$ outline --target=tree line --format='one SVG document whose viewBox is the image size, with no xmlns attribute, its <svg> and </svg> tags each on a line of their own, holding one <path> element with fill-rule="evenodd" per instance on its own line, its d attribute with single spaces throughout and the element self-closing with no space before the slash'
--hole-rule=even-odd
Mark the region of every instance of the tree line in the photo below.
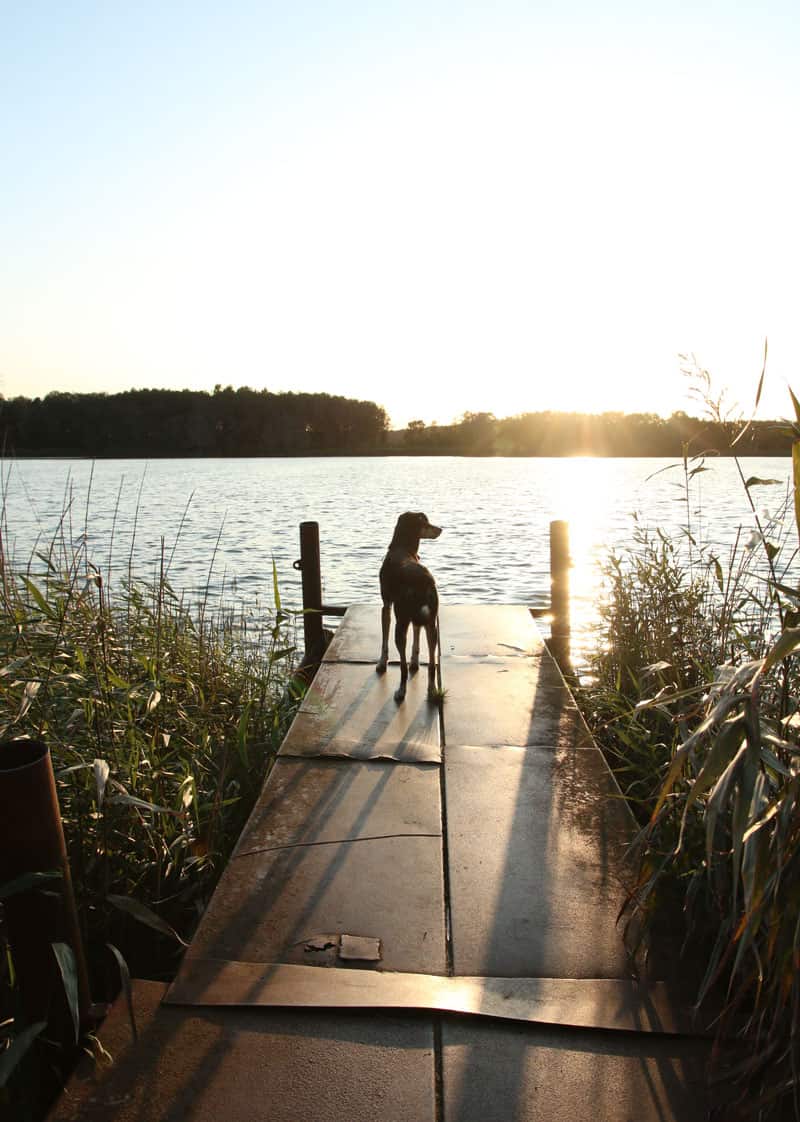
<svg viewBox="0 0 800 1122">
<path fill-rule="evenodd" d="M 54 392 L 43 398 L 0 398 L 0 447 L 6 455 L 111 457 L 206 456 L 282 456 L 352 454 L 555 456 L 680 456 L 687 445 L 692 452 L 727 454 L 741 425 L 701 419 L 676 411 L 668 419 L 655 414 L 532 412 L 498 420 L 492 413 L 467 413 L 449 426 L 413 421 L 404 429 L 390 433 L 386 410 L 375 403 L 321 393 L 297 393 L 216 386 L 214 392 L 188 390 L 137 389 L 115 394 Z M 742 455 L 789 455 L 792 440 L 784 423 L 764 421 L 753 423 L 735 448 Z"/>
<path fill-rule="evenodd" d="M 491 413 L 465 413 L 459 422 L 447 426 L 426 425 L 421 421 L 412 421 L 401 435 L 402 451 L 413 454 L 532 456 L 571 456 L 580 455 L 622 457 L 640 456 L 677 457 L 687 445 L 691 453 L 730 454 L 732 442 L 744 427 L 741 422 L 715 421 L 693 417 L 679 410 L 667 418 L 654 414 L 610 412 L 593 414 L 545 411 L 498 419 Z M 791 455 L 791 436 L 786 422 L 762 421 L 752 423 L 734 448 L 739 455 Z"/>
<path fill-rule="evenodd" d="M 268 391 L 217 386 L 213 393 L 191 390 L 137 389 L 115 394 L 94 393 L 82 394 L 57 392 L 32 400 L 22 396 L 0 401 L 0 435 L 6 454 L 105 457 L 214 456 L 281 456 L 373 452 L 381 449 L 388 426 L 387 412 L 376 404 L 323 393 L 273 393 Z"/>
</svg>

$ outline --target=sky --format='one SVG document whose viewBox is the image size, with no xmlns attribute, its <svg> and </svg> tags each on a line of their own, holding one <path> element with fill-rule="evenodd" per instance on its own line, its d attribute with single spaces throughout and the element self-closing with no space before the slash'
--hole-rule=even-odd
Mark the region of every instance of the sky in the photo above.
<svg viewBox="0 0 800 1122">
<path fill-rule="evenodd" d="M 800 21 L 790 3 L 545 0 L 341 2 L 56 0 L 0 0 L 0 393 L 7 397 L 154 387 L 213 389 L 215 384 L 340 394 L 384 405 L 395 428 L 415 419 L 446 424 L 467 411 L 507 415 L 540 410 L 693 412 L 679 355 L 693 355 L 731 405 L 751 414 L 767 339 L 767 370 L 759 417 L 789 415 L 788 384 L 800 394 Z"/>
</svg>

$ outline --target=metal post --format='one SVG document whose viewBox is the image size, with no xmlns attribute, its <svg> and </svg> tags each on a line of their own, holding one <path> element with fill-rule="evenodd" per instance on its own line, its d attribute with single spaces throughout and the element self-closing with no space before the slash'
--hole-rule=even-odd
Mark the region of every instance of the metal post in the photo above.
<svg viewBox="0 0 800 1122">
<path fill-rule="evenodd" d="M 569 659 L 570 620 L 569 585 L 570 554 L 569 549 L 569 527 L 567 521 L 551 521 L 550 526 L 551 611 L 552 615 L 551 628 L 551 642 L 555 648 L 554 653 L 559 662 L 568 663 Z"/>
<path fill-rule="evenodd" d="M 24 891 L 10 896 L 3 902 L 15 971 L 18 977 L 23 1014 L 28 1022 L 50 1019 L 52 1012 L 65 1003 L 59 999 L 60 983 L 52 943 L 63 940 L 70 945 L 75 956 L 81 1024 L 85 1026 L 90 1022 L 92 1011 L 88 980 L 50 753 L 44 742 L 19 738 L 0 743 L 0 883 L 5 884 L 29 873 L 56 871 L 61 874 L 60 894 L 56 882 L 50 892 Z"/>
<path fill-rule="evenodd" d="M 295 563 L 295 567 L 301 571 L 302 579 L 303 620 L 305 651 L 305 662 L 321 659 L 324 647 L 319 536 L 319 526 L 317 522 L 309 521 L 300 524 L 300 560 Z"/>
</svg>

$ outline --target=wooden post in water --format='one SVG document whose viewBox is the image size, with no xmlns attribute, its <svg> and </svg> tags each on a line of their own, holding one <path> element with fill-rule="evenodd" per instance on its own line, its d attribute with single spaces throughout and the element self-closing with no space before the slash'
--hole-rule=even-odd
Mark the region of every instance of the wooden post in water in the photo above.
<svg viewBox="0 0 800 1122">
<path fill-rule="evenodd" d="M 300 524 L 300 560 L 294 562 L 294 568 L 300 570 L 302 579 L 303 622 L 305 651 L 304 662 L 316 661 L 321 659 L 324 647 L 319 535 L 319 526 L 317 522 L 308 521 Z"/>
<path fill-rule="evenodd" d="M 550 522 L 551 615 L 551 646 L 553 654 L 563 669 L 569 665 L 570 625 L 569 594 L 569 574 L 570 562 L 568 522 L 558 520 Z"/>
</svg>

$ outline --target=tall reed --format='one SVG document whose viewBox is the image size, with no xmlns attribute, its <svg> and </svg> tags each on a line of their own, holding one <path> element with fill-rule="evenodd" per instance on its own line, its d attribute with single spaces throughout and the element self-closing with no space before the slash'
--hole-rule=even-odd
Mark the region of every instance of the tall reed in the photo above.
<svg viewBox="0 0 800 1122">
<path fill-rule="evenodd" d="M 631 916 L 653 923 L 676 895 L 683 905 L 688 943 L 703 959 L 697 1002 L 720 1001 L 718 1025 L 721 1036 L 747 1042 L 736 1063 L 722 1068 L 727 1084 L 737 1089 L 736 1117 L 760 1118 L 785 1117 L 788 1108 L 800 1118 L 800 801 L 800 595 L 795 575 L 797 548 L 791 538 L 800 533 L 800 406 L 795 399 L 794 488 L 771 520 L 756 512 L 755 491 L 776 482 L 747 476 L 738 460 L 750 527 L 739 536 L 726 559 L 716 555 L 687 528 L 678 540 L 639 527 L 632 550 L 609 561 L 604 643 L 595 660 L 596 683 L 583 694 L 582 702 L 642 824 L 639 880 L 629 902 Z M 696 460 L 686 452 L 683 465 L 687 499 Z"/>
<path fill-rule="evenodd" d="M 154 578 L 137 575 L 129 558 L 127 575 L 110 590 L 111 545 L 105 570 L 89 552 L 86 512 L 79 530 L 74 497 L 68 489 L 58 527 L 21 566 L 8 554 L 5 503 L 0 518 L 0 738 L 27 736 L 43 739 L 51 749 L 65 833 L 96 997 L 110 994 L 121 962 L 140 977 L 167 978 L 174 970 L 182 943 L 189 939 L 243 826 L 300 698 L 295 683 L 295 617 L 281 605 L 276 572 L 268 573 L 271 604 L 240 607 L 213 606 L 209 590 L 215 558 L 210 559 L 208 586 L 198 602 L 189 602 L 169 581 L 170 553 L 163 542 Z M 1 999 L 4 979 L 0 968 L 0 1059 L 15 1030 Z"/>
</svg>

